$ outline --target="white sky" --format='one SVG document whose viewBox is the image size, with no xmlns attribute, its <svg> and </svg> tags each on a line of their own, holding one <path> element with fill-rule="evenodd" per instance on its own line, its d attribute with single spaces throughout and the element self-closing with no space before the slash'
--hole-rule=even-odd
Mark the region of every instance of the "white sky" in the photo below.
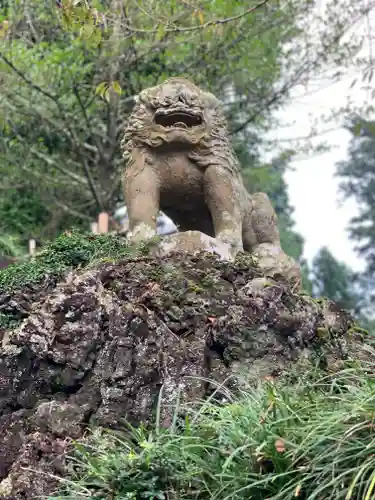
<svg viewBox="0 0 375 500">
<path fill-rule="evenodd" d="M 364 262 L 359 258 L 354 250 L 354 243 L 349 240 L 346 229 L 350 218 L 358 212 L 357 206 L 354 200 L 349 200 L 340 206 L 338 191 L 338 179 L 334 178 L 335 163 L 346 158 L 350 135 L 345 129 L 339 128 L 320 137 L 333 146 L 330 152 L 293 162 L 294 171 L 288 172 L 285 177 L 288 187 L 291 204 L 295 209 L 294 219 L 296 223 L 296 228 L 305 238 L 304 256 L 310 261 L 322 246 L 327 246 L 338 260 L 343 261 L 356 270 L 363 269 Z M 367 92 L 361 90 L 358 85 L 351 89 L 349 88 L 356 74 L 356 70 L 348 71 L 340 82 L 334 83 L 329 77 L 312 87 L 296 89 L 289 105 L 276 115 L 286 123 L 294 123 L 290 126 L 281 128 L 270 135 L 279 147 L 286 147 L 285 139 L 306 136 L 310 133 L 312 121 L 331 108 L 337 108 L 345 105 L 349 96 L 357 106 L 367 98 Z M 340 123 L 333 123 L 319 127 L 321 131 L 338 127 Z M 366 30 L 365 21 L 355 29 Z M 362 53 L 369 53 L 368 45 L 363 48 Z"/>
<path fill-rule="evenodd" d="M 285 177 L 288 187 L 291 204 L 295 208 L 294 219 L 296 223 L 296 229 L 305 237 L 304 255 L 310 261 L 322 246 L 327 246 L 338 259 L 344 261 L 354 269 L 359 270 L 363 268 L 363 262 L 356 254 L 353 248 L 354 244 L 349 240 L 346 229 L 350 218 L 358 213 L 358 208 L 354 200 L 349 200 L 344 203 L 339 203 L 338 186 L 338 179 L 334 177 L 336 162 L 346 158 L 350 134 L 345 130 L 340 128 L 324 135 L 324 139 L 332 146 L 331 151 L 306 159 L 292 163 L 294 170 L 286 173 Z M 289 120 L 293 118 L 295 122 L 294 126 L 278 131 L 278 137 L 286 136 L 295 137 L 309 133 L 310 122 L 307 116 L 306 108 L 314 109 L 316 113 L 321 112 L 333 103 L 340 104 L 340 96 L 345 95 L 345 83 L 338 83 L 311 96 L 305 98 L 303 103 L 295 102 L 284 111 Z"/>
</svg>

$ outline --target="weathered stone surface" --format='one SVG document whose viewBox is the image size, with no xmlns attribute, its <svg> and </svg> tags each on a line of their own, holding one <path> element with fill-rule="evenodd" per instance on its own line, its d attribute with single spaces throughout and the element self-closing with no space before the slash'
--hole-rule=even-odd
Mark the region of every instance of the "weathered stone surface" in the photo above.
<svg viewBox="0 0 375 500">
<path fill-rule="evenodd" d="M 177 233 L 164 237 L 160 242 L 158 246 L 153 249 L 153 254 L 163 257 L 170 255 L 173 253 L 184 253 L 195 254 L 203 252 L 207 252 L 212 253 L 220 257 L 221 260 L 233 261 L 234 259 L 229 245 L 207 235 L 198 231 L 187 231 Z"/>
<path fill-rule="evenodd" d="M 250 256 L 239 254 L 235 262 L 222 261 L 209 253 L 194 256 L 176 253 L 167 257 L 140 257 L 113 264 L 104 264 L 81 273 L 73 273 L 57 286 L 45 283 L 39 290 L 30 288 L 0 297 L 0 303 L 14 311 L 23 310 L 24 318 L 22 324 L 2 337 L 0 359 L 0 498 L 18 499 L 50 494 L 56 486 L 55 476 L 63 475 L 66 454 L 72 440 L 81 437 L 87 424 L 114 426 L 125 417 L 133 423 L 152 419 L 162 387 L 162 423 L 168 425 L 179 390 L 184 401 L 203 397 L 215 387 L 199 377 L 222 383 L 229 375 L 245 371 L 254 380 L 267 375 L 276 376 L 289 368 L 294 361 L 318 353 L 325 362 L 336 366 L 362 344 L 347 333 L 353 323 L 350 316 L 330 302 L 318 303 L 307 296 L 294 292 L 286 283 L 266 280 L 252 263 Z"/>
<path fill-rule="evenodd" d="M 261 243 L 256 248 L 252 254 L 253 258 L 255 258 L 258 266 L 262 271 L 262 275 L 272 278 L 283 278 L 289 282 L 293 286 L 299 287 L 301 283 L 300 268 L 298 264 L 293 259 L 283 252 L 280 246 L 269 243 Z"/>
<path fill-rule="evenodd" d="M 299 284 L 301 280 L 299 266 L 284 254 L 281 246 L 276 214 L 266 193 L 248 193 L 242 179 L 239 162 L 231 144 L 222 103 L 211 93 L 203 91 L 190 81 L 182 78 L 170 78 L 160 85 L 143 90 L 138 97 L 138 101 L 128 121 L 121 145 L 126 165 L 123 176 L 124 192 L 129 218 L 129 241 L 136 244 L 153 238 L 157 233 L 156 223 L 159 209 L 171 218 L 181 231 L 199 231 L 230 247 L 232 257 L 244 250 L 251 253 L 264 251 L 258 245 L 267 244 L 274 248 L 272 259 L 268 259 L 267 265 L 271 264 L 276 268 L 269 271 L 273 274 L 282 272 Z"/>
</svg>

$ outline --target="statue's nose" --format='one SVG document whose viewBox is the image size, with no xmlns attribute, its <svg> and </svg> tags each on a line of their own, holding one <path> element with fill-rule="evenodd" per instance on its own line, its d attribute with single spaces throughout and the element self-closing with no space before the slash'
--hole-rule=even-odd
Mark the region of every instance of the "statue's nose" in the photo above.
<svg viewBox="0 0 375 500">
<path fill-rule="evenodd" d="M 178 93 L 178 100 L 183 103 L 185 104 L 189 104 L 191 100 L 191 95 L 188 91 L 184 90 L 180 90 Z"/>
</svg>

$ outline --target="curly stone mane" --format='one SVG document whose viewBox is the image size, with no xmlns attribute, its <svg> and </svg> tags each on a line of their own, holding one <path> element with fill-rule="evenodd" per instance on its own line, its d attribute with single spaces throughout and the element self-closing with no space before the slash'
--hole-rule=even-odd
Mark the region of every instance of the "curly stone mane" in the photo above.
<svg viewBox="0 0 375 500">
<path fill-rule="evenodd" d="M 173 144 L 173 141 L 167 141 L 168 130 L 155 125 L 155 113 L 160 109 L 166 110 L 182 101 L 185 108 L 203 115 L 204 119 L 203 125 L 185 132 L 189 135 L 190 145 L 186 153 L 191 160 L 204 169 L 213 164 L 220 164 L 234 174 L 239 171 L 239 164 L 230 142 L 227 124 L 222 103 L 213 94 L 203 91 L 193 83 L 181 77 L 174 77 L 168 79 L 160 85 L 143 90 L 136 98 L 136 103 L 130 116 L 120 145 L 126 165 L 130 161 L 132 151 L 136 148 L 154 149 L 166 143 Z"/>
</svg>

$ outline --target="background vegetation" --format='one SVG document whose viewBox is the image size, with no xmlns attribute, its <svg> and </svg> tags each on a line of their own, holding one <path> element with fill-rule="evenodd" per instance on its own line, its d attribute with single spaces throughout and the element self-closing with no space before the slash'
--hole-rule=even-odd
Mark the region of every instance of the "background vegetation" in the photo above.
<svg viewBox="0 0 375 500">
<path fill-rule="evenodd" d="M 94 430 L 85 442 L 78 445 L 72 461 L 69 480 L 62 482 L 62 493 L 49 499 L 81 499 L 89 497 L 100 499 L 204 499 L 217 500 L 268 499 L 277 500 L 294 499 L 370 500 L 374 497 L 375 489 L 374 470 L 375 442 L 373 434 L 375 393 L 374 379 L 368 376 L 367 367 L 351 367 L 332 377 L 320 377 L 318 371 L 299 371 L 294 380 L 261 381 L 257 388 L 250 388 L 236 397 L 228 393 L 229 404 L 221 406 L 210 401 L 176 411 L 172 426 L 167 430 L 159 427 L 131 429 L 124 423 L 123 431 Z"/>
<path fill-rule="evenodd" d="M 237 0 L 11 0 L 0 2 L 0 252 L 17 257 L 24 254 L 28 238 L 33 237 L 42 245 L 71 228 L 87 229 L 100 210 L 112 213 L 123 200 L 120 185 L 122 162 L 118 145 L 136 94 L 143 88 L 160 82 L 170 75 L 185 75 L 223 99 L 232 136 L 248 191 L 267 191 L 278 213 L 284 250 L 302 263 L 305 276 L 304 287 L 313 294 L 327 296 L 353 312 L 367 326 L 372 328 L 375 270 L 375 130 L 373 121 L 347 111 L 347 125 L 353 136 L 348 159 L 336 167 L 344 198 L 354 197 L 361 203 L 361 215 L 351 220 L 350 235 L 368 264 L 365 274 L 356 273 L 335 259 L 328 249 L 322 247 L 310 270 L 303 258 L 303 238 L 296 231 L 284 176 L 296 151 L 287 149 L 277 156 L 265 138 L 266 132 L 278 126 L 273 113 L 288 102 L 291 91 L 327 68 L 337 68 L 337 74 L 353 62 L 364 39 L 346 36 L 353 23 L 373 12 L 374 3 L 367 0 L 328 0 L 323 20 L 313 0 Z M 95 454 L 83 460 L 77 473 L 80 480 L 66 488 L 72 498 L 83 498 L 89 490 L 117 492 L 112 498 L 160 498 L 167 487 L 181 498 L 346 498 L 374 498 L 373 444 L 374 380 L 358 376 L 354 383 L 343 376 L 343 387 L 338 391 L 336 382 L 300 385 L 294 393 L 265 384 L 224 408 L 206 406 L 198 418 L 187 419 L 180 434 L 158 432 L 138 434 L 108 455 L 114 437 L 94 435 Z M 372 57 L 358 60 L 358 74 L 371 81 Z M 27 263 L 31 278 L 35 269 Z M 89 246 L 81 251 L 91 256 Z M 265 151 L 272 160 L 264 162 Z"/>
</svg>

